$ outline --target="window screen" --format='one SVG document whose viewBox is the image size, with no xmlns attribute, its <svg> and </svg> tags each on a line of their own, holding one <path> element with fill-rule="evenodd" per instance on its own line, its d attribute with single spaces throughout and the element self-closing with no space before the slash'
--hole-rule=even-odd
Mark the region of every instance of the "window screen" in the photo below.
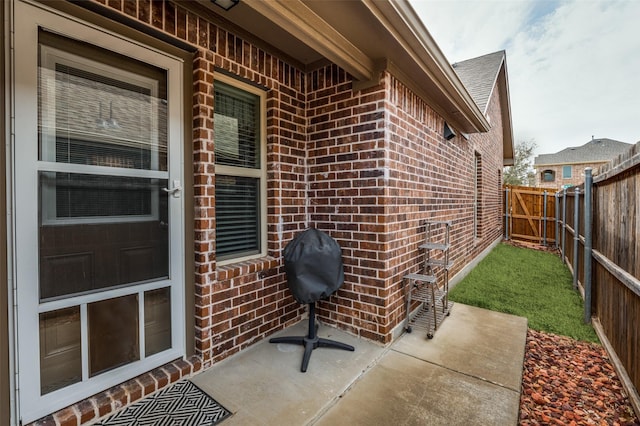
<svg viewBox="0 0 640 426">
<path fill-rule="evenodd" d="M 572 176 L 572 166 L 563 166 L 563 178 L 571 178 Z"/>
</svg>

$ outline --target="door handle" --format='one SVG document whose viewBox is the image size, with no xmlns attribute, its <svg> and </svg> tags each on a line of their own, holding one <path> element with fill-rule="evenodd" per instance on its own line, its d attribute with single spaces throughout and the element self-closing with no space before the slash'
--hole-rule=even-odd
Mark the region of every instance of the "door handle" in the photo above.
<svg viewBox="0 0 640 426">
<path fill-rule="evenodd" d="M 173 184 L 171 189 L 167 188 L 162 188 L 163 191 L 171 195 L 175 198 L 179 198 L 180 196 L 180 191 L 183 189 L 178 180 L 173 180 Z"/>
</svg>

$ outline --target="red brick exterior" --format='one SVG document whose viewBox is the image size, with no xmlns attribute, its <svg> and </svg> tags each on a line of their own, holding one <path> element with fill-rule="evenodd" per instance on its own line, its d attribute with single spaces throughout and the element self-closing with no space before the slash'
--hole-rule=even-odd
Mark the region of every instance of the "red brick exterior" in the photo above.
<svg viewBox="0 0 640 426">
<path fill-rule="evenodd" d="M 461 263 L 461 267 L 477 255 L 492 242 L 502 237 L 503 233 L 502 208 L 502 180 L 503 158 L 503 134 L 502 111 L 509 106 L 501 105 L 498 91 L 494 90 L 487 107 L 486 115 L 490 118 L 491 128 L 490 132 L 471 135 L 469 141 L 474 150 L 480 154 L 481 158 L 480 182 L 481 186 L 480 196 L 479 241 L 477 240 L 474 248 Z"/>
<path fill-rule="evenodd" d="M 471 135 L 469 140 L 460 135 L 448 141 L 443 138 L 444 119 L 388 72 L 373 88 L 354 93 L 350 75 L 333 64 L 306 73 L 181 6 L 167 1 L 137 1 L 100 0 L 105 5 L 198 47 L 193 64 L 193 141 L 194 211 L 194 243 L 195 261 L 195 361 L 170 364 L 41 420 L 38 424 L 80 424 L 95 419 L 183 377 L 193 374 L 302 319 L 305 308 L 297 304 L 288 291 L 281 256 L 282 249 L 298 232 L 312 226 L 330 233 L 342 246 L 346 281 L 338 292 L 318 306 L 319 319 L 363 338 L 390 343 L 393 330 L 405 317 L 402 276 L 418 269 L 424 220 L 453 220 L 451 257 L 455 273 L 502 235 L 500 192 L 503 148 L 499 96 L 495 90 L 487 111 L 493 127 L 489 133 Z M 267 104 L 268 254 L 265 258 L 217 267 L 215 249 L 215 190 L 213 122 L 214 68 L 266 89 Z M 474 238 L 474 168 L 476 153 L 481 157 L 479 238 Z"/>
</svg>

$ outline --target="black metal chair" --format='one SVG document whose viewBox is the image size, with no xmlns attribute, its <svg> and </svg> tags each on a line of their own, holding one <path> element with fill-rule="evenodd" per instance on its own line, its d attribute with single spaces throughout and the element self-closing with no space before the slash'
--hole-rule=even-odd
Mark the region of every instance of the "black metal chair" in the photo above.
<svg viewBox="0 0 640 426">
<path fill-rule="evenodd" d="M 336 241 L 321 231 L 311 228 L 296 236 L 287 246 L 284 251 L 285 268 L 289 287 L 295 299 L 300 303 L 308 303 L 309 309 L 308 332 L 306 336 L 285 336 L 270 339 L 270 343 L 280 343 L 301 345 L 305 348 L 300 372 L 306 372 L 312 351 L 321 347 L 334 348 L 351 351 L 356 350 L 353 346 L 332 340 L 317 337 L 318 326 L 315 315 L 315 302 L 333 294 L 344 283 L 344 274 L 340 248 Z"/>
</svg>

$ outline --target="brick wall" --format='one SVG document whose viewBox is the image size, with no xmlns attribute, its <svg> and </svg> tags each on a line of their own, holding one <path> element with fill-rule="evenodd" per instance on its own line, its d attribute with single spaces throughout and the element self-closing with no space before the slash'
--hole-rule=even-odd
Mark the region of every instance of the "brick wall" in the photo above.
<svg viewBox="0 0 640 426">
<path fill-rule="evenodd" d="M 499 98 L 496 92 L 490 101 L 488 113 L 492 118 L 493 128 L 486 134 L 472 135 L 469 141 L 461 135 L 447 142 L 443 137 L 444 120 L 431 108 L 392 76 L 387 73 L 379 85 L 360 93 L 352 93 L 339 69 L 329 66 L 313 73 L 308 81 L 309 155 L 308 160 L 310 224 L 328 232 L 341 244 L 345 266 L 345 285 L 318 310 L 323 319 L 363 337 L 387 343 L 392 339 L 392 329 L 404 319 L 405 313 L 402 276 L 417 270 L 422 255 L 418 247 L 423 238 L 425 219 L 453 221 L 451 258 L 456 262 L 452 273 L 457 272 L 502 234 L 501 212 L 502 129 Z M 474 238 L 473 224 L 476 155 L 481 157 L 478 238 Z"/>
<path fill-rule="evenodd" d="M 425 220 L 452 221 L 450 259 L 455 263 L 450 276 L 456 273 L 494 241 L 502 235 L 501 218 L 501 208 L 502 132 L 499 97 L 496 90 L 489 103 L 488 114 L 491 118 L 492 128 L 488 133 L 471 135 L 468 141 L 461 134 L 448 141 L 443 138 L 444 120 L 427 105 L 393 77 L 389 77 L 390 93 L 387 127 L 389 179 L 387 183 L 386 211 L 388 271 L 387 289 L 389 294 L 387 317 L 390 329 L 404 319 L 402 278 L 406 273 L 419 271 L 421 251 L 417 246 L 423 241 Z M 479 180 L 482 188 L 479 207 L 478 238 L 474 238 L 473 224 L 475 179 L 474 175 L 476 154 L 481 157 L 481 174 Z"/>
<path fill-rule="evenodd" d="M 366 90 L 353 93 L 351 76 L 333 64 L 307 73 L 178 4 L 165 1 L 136 1 L 94 0 L 198 47 L 193 62 L 193 139 L 192 171 L 194 176 L 194 278 L 195 308 L 195 356 L 188 366 L 180 369 L 179 377 L 188 376 L 303 318 L 304 310 L 290 295 L 282 265 L 281 251 L 298 232 L 312 226 L 330 233 L 342 246 L 346 281 L 334 296 L 318 305 L 319 319 L 363 338 L 388 343 L 394 328 L 405 318 L 402 275 L 417 270 L 424 219 L 453 220 L 452 257 L 457 271 L 501 235 L 500 176 L 502 165 L 502 135 L 497 92 L 488 105 L 493 129 L 485 134 L 443 140 L 444 119 L 387 72 L 378 84 Z M 267 100 L 267 190 L 268 256 L 260 259 L 221 266 L 216 265 L 215 244 L 215 190 L 213 120 L 214 70 L 220 70 L 265 89 Z M 95 401 L 111 396 L 113 389 L 46 418 L 41 423 L 79 424 L 95 417 Z M 480 239 L 473 238 L 474 161 L 477 152 L 482 158 Z M 146 394 L 135 387 L 120 400 L 130 403 Z M 154 391 L 173 381 L 172 376 L 167 380 L 154 380 Z M 101 416 L 115 410 L 118 404 L 112 403 L 99 411 Z M 174 370 L 168 364 L 159 371 Z M 132 381 L 140 384 L 146 375 Z"/>
<path fill-rule="evenodd" d="M 480 226 L 480 240 L 476 242 L 471 258 L 466 258 L 467 262 L 477 255 L 494 241 L 503 235 L 502 210 L 502 179 L 501 174 L 503 166 L 502 108 L 497 90 L 494 91 L 487 107 L 487 114 L 490 118 L 491 128 L 490 132 L 470 135 L 470 142 L 476 152 L 480 153 L 482 162 L 482 173 L 481 180 L 482 186 Z"/>
<path fill-rule="evenodd" d="M 384 178 L 385 156 L 384 110 L 386 93 L 383 84 L 360 92 L 353 93 L 350 77 L 333 64 L 310 73 L 308 84 L 308 149 L 309 209 L 310 225 L 327 232 L 335 238 L 342 248 L 345 271 L 345 283 L 333 297 L 319 305 L 318 313 L 322 319 L 360 336 L 377 341 L 387 341 L 384 314 L 387 297 L 383 273 L 386 267 L 384 232 L 385 228 Z"/>
<path fill-rule="evenodd" d="M 281 250 L 296 232 L 306 228 L 306 158 L 305 75 L 290 65 L 221 28 L 209 24 L 199 31 L 209 43 L 206 50 L 200 48 L 194 63 L 194 128 L 195 232 L 196 275 L 195 280 L 196 302 L 196 353 L 202 356 L 205 368 L 298 319 L 303 311 L 288 293 L 281 260 Z M 213 121 L 213 105 L 214 69 L 225 70 L 235 75 L 240 79 L 263 87 L 267 96 L 267 187 L 268 257 L 217 267 L 215 259 L 215 191 Z"/>
<path fill-rule="evenodd" d="M 604 162 L 594 163 L 589 163 L 549 165 L 538 165 L 535 171 L 536 172 L 535 185 L 541 188 L 548 188 L 555 191 L 559 191 L 563 189 L 564 185 L 575 186 L 581 185 L 584 181 L 584 172 L 585 168 L 590 167 L 596 172 L 598 168 L 607 163 L 605 160 Z M 554 180 L 551 182 L 545 182 L 543 179 L 543 174 L 545 170 L 550 170 L 554 172 Z M 563 170 L 564 166 L 571 166 L 571 178 L 563 178 Z"/>
</svg>

